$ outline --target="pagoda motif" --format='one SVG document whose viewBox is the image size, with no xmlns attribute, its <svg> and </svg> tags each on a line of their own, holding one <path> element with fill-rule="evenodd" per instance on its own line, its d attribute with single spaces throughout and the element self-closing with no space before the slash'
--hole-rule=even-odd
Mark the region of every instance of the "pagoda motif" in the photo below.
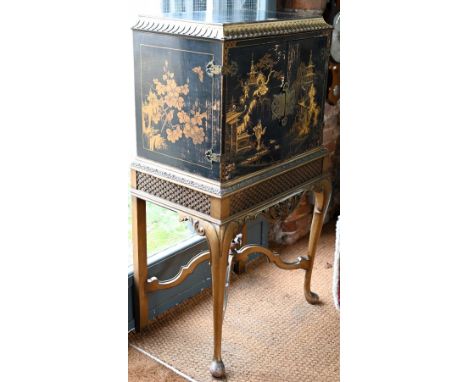
<svg viewBox="0 0 468 382">
<path fill-rule="evenodd" d="M 312 51 L 310 54 L 309 61 L 308 65 L 305 68 L 305 72 L 303 82 L 304 85 L 307 86 L 311 85 L 313 83 L 314 75 L 314 67 L 312 59 Z"/>
<path fill-rule="evenodd" d="M 302 93 L 298 101 L 299 111 L 296 116 L 294 127 L 299 137 L 309 134 L 312 127 L 317 125 L 320 108 L 315 101 L 316 91 L 314 84 L 314 78 L 315 74 L 314 70 L 314 66 L 312 58 L 312 51 L 309 58 L 309 62 L 306 66 L 302 63 L 299 69 L 302 73 L 301 80 L 301 85 Z"/>
<path fill-rule="evenodd" d="M 247 83 L 248 86 L 251 87 L 257 86 L 257 82 L 258 72 L 256 69 L 254 62 L 253 55 L 252 55 L 250 72 L 248 74 L 249 77 Z"/>
</svg>

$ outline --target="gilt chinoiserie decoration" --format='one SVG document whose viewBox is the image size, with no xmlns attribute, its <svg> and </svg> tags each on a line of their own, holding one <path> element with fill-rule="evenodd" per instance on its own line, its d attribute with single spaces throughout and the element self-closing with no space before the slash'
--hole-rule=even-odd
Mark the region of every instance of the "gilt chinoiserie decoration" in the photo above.
<svg viewBox="0 0 468 382">
<path fill-rule="evenodd" d="M 230 15 L 208 14 L 204 12 L 169 14 L 164 17 L 140 17 L 134 28 L 135 94 L 137 150 L 138 157 L 132 165 L 133 231 L 137 313 L 137 330 L 143 329 L 148 322 L 147 294 L 178 285 L 203 261 L 210 260 L 213 286 L 214 356 L 210 370 L 215 377 L 222 377 L 226 372 L 221 357 L 221 340 L 223 307 L 225 303 L 226 277 L 234 260 L 245 261 L 249 253 L 262 253 L 282 269 L 302 269 L 306 271 L 304 289 L 306 300 L 313 304 L 319 299 L 309 288 L 316 245 L 330 197 L 330 187 L 326 170 L 327 150 L 321 146 L 331 28 L 321 17 L 303 18 L 288 14 L 239 11 Z M 182 218 L 192 221 L 199 233 L 207 238 L 209 251 L 198 255 L 171 280 L 147 279 L 144 210 L 145 200 L 179 211 Z M 315 209 L 308 254 L 293 263 L 284 263 L 278 255 L 263 247 L 248 245 L 233 251 L 230 243 L 248 219 L 274 211 L 280 206 L 298 199 L 303 192 L 315 195 Z"/>
</svg>

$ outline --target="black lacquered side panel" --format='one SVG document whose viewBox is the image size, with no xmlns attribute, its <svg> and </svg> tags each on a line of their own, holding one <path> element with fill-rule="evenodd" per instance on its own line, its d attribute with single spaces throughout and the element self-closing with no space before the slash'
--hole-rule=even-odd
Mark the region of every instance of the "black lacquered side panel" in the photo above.
<svg viewBox="0 0 468 382">
<path fill-rule="evenodd" d="M 216 154 L 220 152 L 221 74 L 216 71 L 221 64 L 221 43 L 146 32 L 134 31 L 135 87 L 137 138 L 137 152 L 139 156 L 215 180 L 219 179 L 219 165 L 209 154 Z"/>
</svg>

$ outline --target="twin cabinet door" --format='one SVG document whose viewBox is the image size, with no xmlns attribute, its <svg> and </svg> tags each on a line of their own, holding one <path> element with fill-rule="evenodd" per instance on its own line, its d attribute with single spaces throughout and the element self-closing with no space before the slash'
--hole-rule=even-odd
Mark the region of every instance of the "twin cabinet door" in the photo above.
<svg viewBox="0 0 468 382">
<path fill-rule="evenodd" d="M 327 47 L 327 36 L 296 40 L 292 39 L 277 43 L 235 46 L 229 49 L 224 70 L 225 74 L 226 134 L 225 150 L 228 161 L 223 168 L 223 178 L 228 179 L 247 174 L 302 153 L 320 145 L 321 138 L 324 95 L 326 79 Z"/>
</svg>

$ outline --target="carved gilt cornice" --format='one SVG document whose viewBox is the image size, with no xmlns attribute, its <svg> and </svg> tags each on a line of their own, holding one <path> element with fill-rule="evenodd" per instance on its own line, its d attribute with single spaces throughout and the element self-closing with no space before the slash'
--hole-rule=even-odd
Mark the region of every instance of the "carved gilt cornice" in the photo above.
<svg viewBox="0 0 468 382">
<path fill-rule="evenodd" d="M 136 30 L 159 33 L 163 33 L 188 36 L 201 38 L 221 40 L 233 40 L 258 37 L 272 36 L 306 32 L 317 30 L 332 29 L 321 17 L 286 20 L 275 20 L 262 22 L 218 24 L 212 24 L 193 21 L 140 16 L 136 24 L 132 29 Z"/>
<path fill-rule="evenodd" d="M 248 24 L 232 24 L 224 26 L 224 40 L 230 40 L 248 38 L 269 36 L 272 35 L 281 35 L 305 32 L 324 29 L 330 29 L 330 26 L 321 18 L 313 18 L 309 19 L 285 20 L 278 21 L 263 22 Z"/>
</svg>

